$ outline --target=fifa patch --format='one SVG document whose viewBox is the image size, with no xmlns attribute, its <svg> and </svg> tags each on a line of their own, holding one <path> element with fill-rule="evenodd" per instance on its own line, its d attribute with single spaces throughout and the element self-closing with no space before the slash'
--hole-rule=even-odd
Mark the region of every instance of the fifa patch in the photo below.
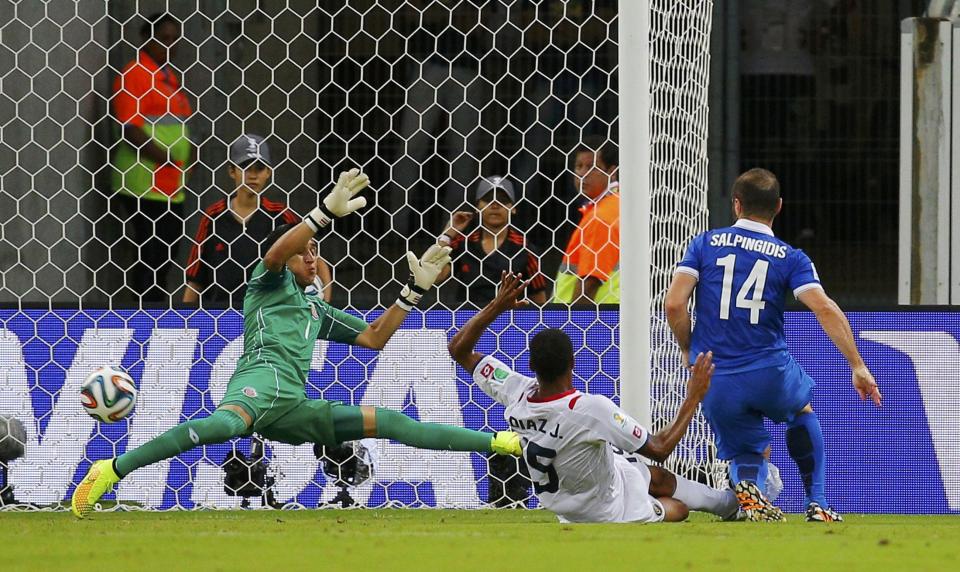
<svg viewBox="0 0 960 572">
<path fill-rule="evenodd" d="M 494 371 L 494 378 L 501 381 L 505 380 L 508 376 L 508 372 L 505 370 L 498 368 L 497 367 Z"/>
<path fill-rule="evenodd" d="M 659 502 L 654 502 L 652 503 L 655 514 L 657 517 L 661 517 L 663 513 L 663 511 L 662 507 Z"/>
<path fill-rule="evenodd" d="M 622 428 L 626 422 L 626 418 L 618 412 L 614 412 L 613 417 L 615 422 L 619 424 Z"/>
<path fill-rule="evenodd" d="M 255 398 L 256 398 L 258 394 L 257 391 L 252 387 L 248 386 L 243 388 L 242 393 L 248 397 Z"/>
<path fill-rule="evenodd" d="M 319 320 L 319 315 L 316 306 L 310 302 L 309 306 L 310 305 L 312 316 L 314 320 Z"/>
<path fill-rule="evenodd" d="M 638 426 L 634 426 L 632 433 L 634 437 L 639 438 L 641 438 L 643 435 L 642 429 Z"/>
<path fill-rule="evenodd" d="M 188 432 L 189 437 L 191 441 L 195 444 L 199 444 L 199 437 L 198 435 L 193 428 L 190 428 Z"/>
<path fill-rule="evenodd" d="M 489 363 L 484 365 L 481 369 L 480 374 L 483 377 L 488 379 L 494 371 L 494 367 Z"/>
</svg>

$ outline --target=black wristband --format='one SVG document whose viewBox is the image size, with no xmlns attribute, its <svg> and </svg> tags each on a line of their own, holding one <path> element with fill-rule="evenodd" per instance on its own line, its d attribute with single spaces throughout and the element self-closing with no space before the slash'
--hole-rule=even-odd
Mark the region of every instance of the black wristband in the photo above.
<svg viewBox="0 0 960 572">
<path fill-rule="evenodd" d="M 317 208 L 321 211 L 321 213 L 325 216 L 331 221 L 332 221 L 337 217 L 329 211 L 322 201 L 321 201 Z"/>
<path fill-rule="evenodd" d="M 415 284 L 412 274 L 407 283 L 402 290 L 400 294 L 400 299 L 404 301 L 408 305 L 412 307 L 418 304 L 427 290 L 421 288 Z"/>
<path fill-rule="evenodd" d="M 332 215 L 329 215 L 329 211 L 321 205 L 309 212 L 303 219 L 304 224 L 308 225 L 314 232 L 315 236 L 317 234 L 332 221 Z"/>
</svg>

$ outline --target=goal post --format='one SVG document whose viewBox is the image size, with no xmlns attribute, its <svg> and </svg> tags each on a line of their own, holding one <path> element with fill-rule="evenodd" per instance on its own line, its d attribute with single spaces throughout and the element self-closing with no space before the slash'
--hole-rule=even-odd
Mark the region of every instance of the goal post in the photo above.
<svg viewBox="0 0 960 572">
<path fill-rule="evenodd" d="M 621 164 L 619 174 L 621 185 L 621 221 L 650 221 L 650 69 L 646 58 L 636 56 L 649 52 L 650 20 L 650 0 L 635 1 L 621 0 L 619 16 L 619 79 Z M 651 331 L 650 224 L 621 224 L 621 284 L 622 292 L 620 309 L 621 347 L 620 358 L 621 368 L 620 393 L 621 407 L 646 427 L 652 427 L 650 374 L 651 369 L 650 335 Z"/>
<path fill-rule="evenodd" d="M 622 248 L 621 347 L 621 403 L 627 411 L 656 431 L 671 421 L 685 395 L 686 370 L 662 309 L 674 268 L 691 238 L 708 227 L 708 191 L 707 149 L 710 55 L 709 51 L 713 9 L 712 0 L 677 2 L 666 0 L 646 0 L 642 2 L 620 1 L 620 61 L 619 74 L 622 204 L 621 244 Z M 724 465 L 715 461 L 713 439 L 705 419 L 698 413 L 668 466 L 678 473 L 719 486 L 725 481 Z"/>
</svg>

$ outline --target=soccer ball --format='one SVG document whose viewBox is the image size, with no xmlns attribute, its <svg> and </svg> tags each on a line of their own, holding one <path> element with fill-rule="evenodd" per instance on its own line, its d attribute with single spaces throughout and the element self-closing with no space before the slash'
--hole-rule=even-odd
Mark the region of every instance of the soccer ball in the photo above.
<svg viewBox="0 0 960 572">
<path fill-rule="evenodd" d="M 86 412 L 91 416 L 105 423 L 112 423 L 127 417 L 134 409 L 138 393 L 131 377 L 125 372 L 117 368 L 103 367 L 94 371 L 83 381 L 80 391 L 81 402 Z"/>
</svg>

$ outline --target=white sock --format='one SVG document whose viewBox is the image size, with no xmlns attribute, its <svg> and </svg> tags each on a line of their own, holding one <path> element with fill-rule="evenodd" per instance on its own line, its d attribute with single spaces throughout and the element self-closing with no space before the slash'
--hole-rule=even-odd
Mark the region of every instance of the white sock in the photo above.
<svg viewBox="0 0 960 572">
<path fill-rule="evenodd" d="M 731 516 L 739 509 L 739 504 L 733 491 L 729 489 L 721 490 L 715 489 L 677 475 L 676 477 L 677 485 L 673 497 L 687 505 L 690 510 L 705 511 L 726 518 Z"/>
</svg>

